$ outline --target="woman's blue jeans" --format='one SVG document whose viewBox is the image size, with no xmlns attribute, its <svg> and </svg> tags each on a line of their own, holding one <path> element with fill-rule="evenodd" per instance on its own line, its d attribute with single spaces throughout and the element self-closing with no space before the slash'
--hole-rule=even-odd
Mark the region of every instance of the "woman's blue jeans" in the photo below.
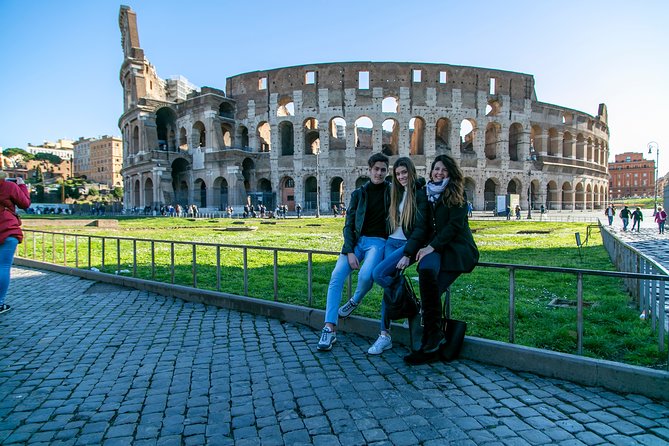
<svg viewBox="0 0 669 446">
<path fill-rule="evenodd" d="M 384 253 L 384 260 L 375 267 L 373 273 L 373 278 L 374 282 L 381 286 L 384 290 L 392 285 L 397 270 L 396 266 L 398 262 L 403 256 L 403 252 L 407 241 L 393 238 L 388 238 L 385 244 Z M 391 321 L 387 319 L 385 309 L 385 303 L 382 298 L 381 305 L 381 310 L 380 331 L 389 331 Z"/>
<path fill-rule="evenodd" d="M 0 246 L 0 305 L 4 304 L 6 295 L 9 287 L 11 266 L 16 249 L 19 242 L 17 238 L 13 237 L 8 237 Z"/>
<path fill-rule="evenodd" d="M 358 272 L 357 286 L 352 299 L 355 303 L 360 303 L 364 297 L 371 289 L 373 285 L 373 268 L 383 260 L 384 250 L 386 239 L 379 237 L 373 237 L 361 236 L 354 249 L 354 254 L 358 260 L 362 263 Z M 337 326 L 338 318 L 338 309 L 341 302 L 343 288 L 346 280 L 349 275 L 353 271 L 349 265 L 347 255 L 340 254 L 334 269 L 332 273 L 328 289 L 326 304 L 325 323 L 331 323 Z"/>
</svg>

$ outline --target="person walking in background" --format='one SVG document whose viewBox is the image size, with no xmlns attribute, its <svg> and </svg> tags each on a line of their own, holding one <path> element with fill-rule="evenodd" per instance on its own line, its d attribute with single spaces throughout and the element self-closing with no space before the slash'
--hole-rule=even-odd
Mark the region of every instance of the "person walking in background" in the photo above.
<svg viewBox="0 0 669 446">
<path fill-rule="evenodd" d="M 325 322 L 317 347 L 321 351 L 330 351 L 336 341 L 336 328 L 339 317 L 348 317 L 358 306 L 373 284 L 373 268 L 382 261 L 386 239 L 388 235 L 387 222 L 390 194 L 390 185 L 385 179 L 388 172 L 389 160 L 387 156 L 381 153 L 376 153 L 369 158 L 368 163 L 370 180 L 352 192 L 343 230 L 344 244 L 331 276 L 326 299 Z M 337 309 L 342 297 L 344 283 L 353 270 L 359 270 L 356 290 L 353 297 L 341 308 Z"/>
<path fill-rule="evenodd" d="M 655 221 L 658 225 L 659 234 L 664 234 L 664 229 L 666 221 L 667 215 L 667 214 L 660 205 L 659 205 L 655 214 Z"/>
<path fill-rule="evenodd" d="M 632 230 L 633 232 L 636 226 L 637 232 L 639 232 L 640 228 L 640 224 L 643 219 L 643 215 L 641 210 L 638 206 L 632 214 L 633 223 Z"/>
<path fill-rule="evenodd" d="M 667 217 L 667 213 L 665 212 L 661 206 L 659 206 L 656 213 L 655 214 L 655 221 L 658 225 L 659 234 L 664 234 L 664 229 Z"/>
<path fill-rule="evenodd" d="M 441 296 L 462 273 L 472 271 L 478 262 L 479 252 L 473 238 L 468 222 L 464 193 L 464 175 L 454 159 L 447 155 L 438 155 L 433 162 L 430 171 L 430 180 L 425 188 L 431 210 L 431 217 L 427 227 L 434 229 L 427 246 L 419 250 L 417 254 L 420 293 L 422 302 L 423 332 L 420 349 L 404 357 L 404 361 L 412 365 L 422 364 L 435 361 L 439 358 L 439 351 L 446 343 L 442 329 Z"/>
<path fill-rule="evenodd" d="M 628 206 L 624 206 L 619 215 L 622 220 L 623 224 L 623 231 L 627 231 L 627 229 L 629 222 L 629 218 L 631 217 L 631 213 L 628 208 Z"/>
<path fill-rule="evenodd" d="M 400 157 L 394 162 L 392 174 L 393 178 L 390 193 L 390 206 L 388 212 L 389 237 L 386 241 L 384 251 L 384 260 L 375 267 L 373 273 L 373 281 L 385 289 L 391 287 L 398 271 L 402 271 L 410 265 L 415 262 L 415 255 L 427 240 L 428 228 L 426 224 L 428 213 L 428 205 L 426 193 L 423 187 L 425 183 L 422 178 L 417 178 L 416 169 L 410 158 L 406 157 Z M 390 326 L 391 322 L 386 315 L 385 301 L 382 300 L 381 307 L 380 336 L 368 350 L 368 354 L 377 355 L 388 349 L 392 348 L 392 340 L 390 334 Z"/>
<path fill-rule="evenodd" d="M 607 215 L 609 226 L 611 226 L 612 225 L 615 214 L 615 210 L 611 204 L 606 208 L 605 213 L 606 217 Z"/>
<path fill-rule="evenodd" d="M 521 209 L 519 205 L 516 205 L 515 210 L 515 215 L 517 220 L 520 220 L 521 218 Z"/>
<path fill-rule="evenodd" d="M 15 183 L 11 181 L 7 181 L 7 173 L 0 170 L 0 314 L 8 311 L 12 308 L 5 301 L 10 282 L 10 271 L 17 245 L 22 242 L 23 236 L 21 228 L 21 221 L 16 212 L 16 208 L 27 209 L 31 204 L 29 192 L 22 178 L 17 178 Z"/>
</svg>

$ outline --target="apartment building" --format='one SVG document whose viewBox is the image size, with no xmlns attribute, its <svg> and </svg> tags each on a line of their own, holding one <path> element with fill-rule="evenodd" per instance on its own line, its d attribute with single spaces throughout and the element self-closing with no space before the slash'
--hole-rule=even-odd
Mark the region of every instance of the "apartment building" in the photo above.
<svg viewBox="0 0 669 446">
<path fill-rule="evenodd" d="M 610 195 L 611 199 L 617 199 L 631 197 L 650 197 L 654 196 L 655 190 L 655 160 L 647 160 L 643 158 L 643 153 L 630 152 L 626 152 L 621 154 L 615 155 L 615 161 L 608 164 L 610 178 L 609 187 Z"/>
</svg>

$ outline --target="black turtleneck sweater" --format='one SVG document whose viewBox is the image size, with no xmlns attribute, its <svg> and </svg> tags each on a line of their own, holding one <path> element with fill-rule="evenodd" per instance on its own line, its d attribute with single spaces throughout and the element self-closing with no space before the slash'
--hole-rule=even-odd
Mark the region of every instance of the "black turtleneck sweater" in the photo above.
<svg viewBox="0 0 669 446">
<path fill-rule="evenodd" d="M 377 237 L 388 238 L 386 221 L 388 213 L 385 201 L 385 192 L 387 187 L 386 183 L 376 184 L 370 182 L 366 190 L 367 194 L 367 205 L 361 235 L 372 237 Z"/>
</svg>

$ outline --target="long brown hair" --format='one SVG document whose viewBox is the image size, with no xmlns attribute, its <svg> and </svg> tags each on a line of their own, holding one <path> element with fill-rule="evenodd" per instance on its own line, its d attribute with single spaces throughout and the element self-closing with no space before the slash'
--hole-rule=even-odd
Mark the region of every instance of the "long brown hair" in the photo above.
<svg viewBox="0 0 669 446">
<path fill-rule="evenodd" d="M 415 166 L 409 157 L 400 157 L 395 162 L 393 166 L 393 176 L 391 190 L 391 197 L 389 211 L 389 224 L 391 233 L 395 231 L 400 225 L 406 233 L 411 231 L 417 210 L 415 191 L 416 180 L 417 176 Z M 401 215 L 399 213 L 399 206 L 402 200 L 405 189 L 399 182 L 396 175 L 397 168 L 404 166 L 408 172 L 408 181 L 406 189 L 406 197 Z"/>
<path fill-rule="evenodd" d="M 442 194 L 441 198 L 446 205 L 450 207 L 459 207 L 465 205 L 464 192 L 464 175 L 454 159 L 448 155 L 443 154 L 437 156 L 431 165 L 430 176 L 431 177 L 436 163 L 440 161 L 444 164 L 448 173 L 449 181 L 447 186 Z"/>
</svg>

